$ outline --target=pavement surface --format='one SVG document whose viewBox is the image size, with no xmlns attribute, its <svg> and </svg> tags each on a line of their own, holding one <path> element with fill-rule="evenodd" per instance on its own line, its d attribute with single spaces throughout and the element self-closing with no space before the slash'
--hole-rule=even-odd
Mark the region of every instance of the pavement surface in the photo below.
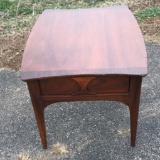
<svg viewBox="0 0 160 160">
<path fill-rule="evenodd" d="M 58 103 L 48 106 L 45 111 L 46 126 L 47 130 L 48 148 L 47 150 L 42 149 L 41 143 L 33 111 L 27 88 L 25 83 L 21 81 L 19 72 L 12 71 L 8 69 L 1 69 L 0 72 L 0 160 L 8 160 L 12 159 L 21 160 L 99 160 L 160 160 L 160 45 L 151 43 L 146 43 L 148 58 L 148 75 L 143 80 L 140 109 L 139 114 L 139 121 L 137 133 L 137 143 L 134 148 L 130 146 L 130 130 L 129 111 L 127 106 L 118 102 L 98 101 L 80 102 Z M 58 155 L 53 153 L 52 145 L 58 142 L 67 146 L 68 153 L 62 155 Z"/>
</svg>

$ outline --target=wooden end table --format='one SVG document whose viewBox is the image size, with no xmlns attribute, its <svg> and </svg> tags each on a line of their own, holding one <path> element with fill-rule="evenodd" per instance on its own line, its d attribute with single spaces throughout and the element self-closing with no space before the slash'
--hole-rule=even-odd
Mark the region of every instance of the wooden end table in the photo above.
<svg viewBox="0 0 160 160">
<path fill-rule="evenodd" d="M 142 77 L 147 74 L 147 57 L 143 38 L 137 22 L 132 14 L 126 6 L 117 6 L 112 7 L 93 9 L 83 9 L 61 10 L 46 10 L 40 15 L 34 26 L 26 44 L 21 67 L 21 79 L 27 83 L 34 110 L 43 147 L 43 148 L 47 148 L 46 132 L 45 128 L 44 111 L 45 107 L 53 103 L 68 101 L 81 101 L 104 100 L 119 101 L 124 103 L 129 107 L 130 113 L 131 135 L 131 146 L 135 146 L 137 124 Z"/>
</svg>

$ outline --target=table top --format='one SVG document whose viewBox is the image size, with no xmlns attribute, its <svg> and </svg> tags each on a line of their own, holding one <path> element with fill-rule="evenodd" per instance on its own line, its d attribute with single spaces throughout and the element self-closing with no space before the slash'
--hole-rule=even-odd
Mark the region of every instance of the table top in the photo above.
<svg viewBox="0 0 160 160">
<path fill-rule="evenodd" d="M 44 78 L 48 77 L 86 75 L 106 75 L 110 74 L 127 75 L 138 75 L 143 76 L 147 74 L 147 56 L 144 41 L 139 27 L 133 15 L 126 6 L 113 6 L 115 7 L 82 9 L 60 10 L 46 10 L 40 15 L 33 28 L 27 42 L 23 56 L 21 67 L 21 79 L 25 81 L 26 80 Z"/>
</svg>

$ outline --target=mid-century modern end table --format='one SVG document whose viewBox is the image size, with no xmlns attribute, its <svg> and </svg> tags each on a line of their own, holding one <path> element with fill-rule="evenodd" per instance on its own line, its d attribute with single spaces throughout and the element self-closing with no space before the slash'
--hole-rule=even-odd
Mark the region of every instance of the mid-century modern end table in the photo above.
<svg viewBox="0 0 160 160">
<path fill-rule="evenodd" d="M 27 83 L 37 122 L 43 148 L 47 148 L 46 132 L 45 128 L 44 111 L 45 107 L 55 102 L 104 100 L 119 101 L 125 103 L 129 108 L 130 114 L 131 136 L 131 146 L 135 146 L 138 115 L 140 96 L 142 77 L 147 74 L 147 56 L 143 38 L 138 25 L 134 17 L 130 11 L 126 6 L 115 6 L 113 7 L 101 8 L 61 10 L 46 10 L 40 15 L 33 28 L 27 42 L 22 60 L 21 71 L 21 79 Z"/>
</svg>

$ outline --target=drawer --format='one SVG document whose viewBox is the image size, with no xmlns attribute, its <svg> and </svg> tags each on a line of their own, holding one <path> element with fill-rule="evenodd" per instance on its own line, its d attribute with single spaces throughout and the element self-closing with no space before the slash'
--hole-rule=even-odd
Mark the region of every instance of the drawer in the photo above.
<svg viewBox="0 0 160 160">
<path fill-rule="evenodd" d="M 84 94 L 96 94 L 115 93 L 127 93 L 129 89 L 129 77 L 127 76 L 100 76 L 98 77 L 91 77 L 93 78 L 87 77 L 77 77 L 73 79 L 74 78 L 55 78 L 39 80 L 39 84 L 40 90 L 42 95 L 71 95 L 75 93 Z M 83 93 L 81 92 L 83 89 Z M 85 83 L 85 88 L 84 86 Z M 86 82 L 87 80 L 87 84 Z"/>
<path fill-rule="evenodd" d="M 39 80 L 39 84 L 40 90 L 42 95 L 65 95 L 74 93 L 80 90 L 80 87 L 77 82 L 72 79 L 68 78 L 50 78 L 52 79 L 47 79 Z"/>
<path fill-rule="evenodd" d="M 100 76 L 102 77 L 98 77 L 92 80 L 87 86 L 87 90 L 91 92 L 99 94 L 110 93 L 127 93 L 129 89 L 129 77 L 127 76 Z"/>
</svg>

